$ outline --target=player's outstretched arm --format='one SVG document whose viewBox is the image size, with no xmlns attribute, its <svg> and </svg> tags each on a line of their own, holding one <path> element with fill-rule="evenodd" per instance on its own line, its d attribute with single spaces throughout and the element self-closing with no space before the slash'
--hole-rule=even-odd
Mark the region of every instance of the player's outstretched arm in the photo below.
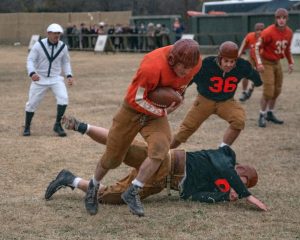
<svg viewBox="0 0 300 240">
<path fill-rule="evenodd" d="M 264 211 L 268 211 L 268 209 L 266 205 L 258 199 L 252 195 L 251 195 L 246 198 L 247 202 L 254 205 L 260 209 Z"/>
</svg>

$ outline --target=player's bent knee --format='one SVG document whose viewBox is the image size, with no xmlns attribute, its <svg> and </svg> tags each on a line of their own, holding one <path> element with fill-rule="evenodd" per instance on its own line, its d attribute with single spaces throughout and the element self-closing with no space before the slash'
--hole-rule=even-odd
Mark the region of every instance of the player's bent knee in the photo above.
<svg viewBox="0 0 300 240">
<path fill-rule="evenodd" d="M 239 130 L 243 130 L 245 127 L 245 120 L 243 119 L 236 119 L 236 120 L 230 123 L 230 127 L 233 129 Z"/>
<path fill-rule="evenodd" d="M 105 169 L 114 169 L 120 166 L 122 162 L 122 160 L 112 159 L 108 160 L 102 160 L 101 163 L 101 167 Z"/>
</svg>

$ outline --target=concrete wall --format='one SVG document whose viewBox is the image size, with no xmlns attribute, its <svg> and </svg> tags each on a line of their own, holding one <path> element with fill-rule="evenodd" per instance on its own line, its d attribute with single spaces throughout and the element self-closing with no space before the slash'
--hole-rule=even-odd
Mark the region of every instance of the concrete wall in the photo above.
<svg viewBox="0 0 300 240">
<path fill-rule="evenodd" d="M 68 23 L 76 24 L 78 26 L 83 22 L 89 26 L 98 23 L 102 21 L 110 25 L 119 23 L 123 25 L 129 24 L 129 20 L 131 16 L 131 11 L 123 11 L 121 12 L 112 12 L 70 13 L 8 13 L 0 14 L 0 44 L 12 44 L 18 42 L 25 45 L 29 43 L 30 39 L 33 34 L 37 34 L 42 36 L 46 36 L 46 29 L 48 25 L 55 22 L 61 25 L 65 28 L 67 27 Z"/>
</svg>

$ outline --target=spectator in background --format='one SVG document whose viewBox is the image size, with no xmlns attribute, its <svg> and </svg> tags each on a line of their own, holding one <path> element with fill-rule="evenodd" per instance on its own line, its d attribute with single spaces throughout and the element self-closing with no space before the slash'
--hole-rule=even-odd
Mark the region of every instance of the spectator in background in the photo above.
<svg viewBox="0 0 300 240">
<path fill-rule="evenodd" d="M 114 38 L 114 46 L 117 51 L 118 51 L 122 48 L 123 50 L 123 41 L 122 37 L 116 35 L 121 34 L 123 33 L 123 29 L 121 24 L 116 24 L 115 28 L 114 32 L 115 31 L 116 36 Z"/>
<path fill-rule="evenodd" d="M 111 35 L 115 33 L 114 25 L 110 25 L 107 30 L 107 34 Z"/>
<path fill-rule="evenodd" d="M 162 46 L 166 46 L 170 44 L 170 35 L 169 37 L 170 32 L 169 28 L 167 28 L 165 24 L 162 24 L 161 31 L 160 29 L 160 33 L 162 40 Z"/>
<path fill-rule="evenodd" d="M 94 25 L 90 27 L 90 34 L 98 34 L 99 32 L 99 28 L 97 24 L 94 24 Z"/>
<path fill-rule="evenodd" d="M 138 36 L 138 29 L 136 25 L 134 24 L 133 23 L 130 27 L 130 31 L 129 29 L 131 35 L 132 35 L 129 39 L 129 41 L 130 45 L 129 45 L 131 50 L 133 51 L 137 51 L 139 49 Z"/>
<path fill-rule="evenodd" d="M 142 22 L 141 22 L 138 28 L 139 40 L 139 49 L 141 50 L 145 50 L 146 48 L 146 35 L 147 31 L 145 27 L 145 24 Z"/>
<path fill-rule="evenodd" d="M 89 33 L 94 36 L 91 36 L 91 41 L 92 47 L 94 47 L 96 43 L 97 39 L 97 36 L 95 36 L 99 34 L 99 28 L 97 24 L 94 24 L 94 25 L 90 27 L 90 29 Z"/>
<path fill-rule="evenodd" d="M 115 32 L 114 25 L 111 25 L 107 27 L 108 41 L 108 43 L 113 51 L 115 50 L 114 43 L 114 38 L 115 40 L 114 34 Z"/>
<path fill-rule="evenodd" d="M 100 35 L 105 35 L 107 33 L 105 29 L 105 23 L 104 22 L 100 22 L 99 24 L 98 33 Z"/>
<path fill-rule="evenodd" d="M 147 31 L 146 36 L 147 34 L 147 50 L 150 50 L 151 51 L 155 49 L 155 27 L 153 23 L 151 21 L 147 26 Z"/>
<path fill-rule="evenodd" d="M 179 38 L 180 40 L 184 31 L 184 27 L 180 22 L 178 18 L 175 18 L 173 25 L 173 31 L 175 34 L 175 41 L 179 40 Z"/>
<path fill-rule="evenodd" d="M 155 40 L 156 38 L 155 44 L 156 48 L 158 48 L 162 47 L 162 38 L 160 33 L 161 31 L 162 25 L 160 24 L 156 24 L 155 31 Z"/>
<path fill-rule="evenodd" d="M 85 23 L 81 23 L 80 34 L 81 32 L 81 40 L 82 48 L 88 48 L 89 46 L 89 37 L 87 36 L 90 32 Z"/>
<path fill-rule="evenodd" d="M 80 46 L 80 30 L 76 27 L 78 26 L 74 24 L 72 30 L 71 35 L 72 33 L 72 43 L 74 48 L 79 48 Z"/>
<path fill-rule="evenodd" d="M 73 48 L 74 47 L 72 34 L 73 28 L 72 24 L 70 23 L 69 22 L 66 29 L 67 39 L 67 43 L 69 48 Z"/>
<path fill-rule="evenodd" d="M 131 34 L 131 30 L 129 25 L 123 25 L 122 30 L 123 30 L 122 35 L 123 33 L 122 40 L 123 45 L 121 46 L 123 51 L 129 51 L 130 49 L 130 45 L 131 45 L 130 41 L 131 39 L 129 35 Z"/>
</svg>

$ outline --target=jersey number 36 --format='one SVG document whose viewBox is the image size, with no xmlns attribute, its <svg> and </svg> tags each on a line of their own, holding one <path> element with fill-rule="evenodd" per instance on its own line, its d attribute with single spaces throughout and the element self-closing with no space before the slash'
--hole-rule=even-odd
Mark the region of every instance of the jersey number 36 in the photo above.
<svg viewBox="0 0 300 240">
<path fill-rule="evenodd" d="M 217 93 L 223 92 L 222 91 L 226 93 L 230 92 L 234 92 L 235 91 L 237 87 L 237 83 L 238 81 L 236 77 L 229 77 L 225 79 L 224 79 L 221 77 L 213 77 L 210 79 L 213 84 L 213 86 L 209 86 L 209 90 L 212 92 Z"/>
</svg>

